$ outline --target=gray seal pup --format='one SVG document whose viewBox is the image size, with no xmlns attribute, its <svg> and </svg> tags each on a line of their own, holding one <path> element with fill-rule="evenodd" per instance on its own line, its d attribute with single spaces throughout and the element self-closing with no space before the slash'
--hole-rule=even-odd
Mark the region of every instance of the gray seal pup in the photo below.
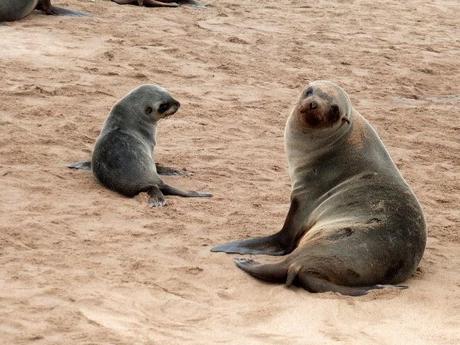
<svg viewBox="0 0 460 345">
<path fill-rule="evenodd" d="M 114 105 L 105 122 L 102 130 L 96 142 L 91 161 L 84 161 L 71 164 L 69 168 L 84 169 L 91 169 L 98 181 L 108 188 L 128 197 L 132 197 L 142 192 L 147 192 L 149 196 L 149 205 L 153 207 L 160 207 L 166 204 L 164 195 L 175 195 L 185 197 L 212 197 L 210 193 L 191 191 L 182 191 L 163 182 L 160 177 L 159 172 L 168 175 L 180 173 L 175 169 L 155 164 L 154 159 L 154 148 L 156 144 L 156 128 L 159 121 L 174 114 L 180 108 L 180 103 L 176 100 L 163 88 L 157 85 L 142 85 L 132 91 Z"/>
<path fill-rule="evenodd" d="M 426 227 L 422 209 L 413 192 L 401 175 L 374 129 L 353 107 L 349 97 L 343 89 L 329 81 L 316 81 L 309 84 L 302 92 L 287 121 L 285 132 L 285 144 L 292 187 L 290 208 L 282 229 L 274 235 L 233 242 L 215 247 L 211 251 L 246 254 L 287 255 L 277 263 L 259 263 L 251 259 L 240 258 L 235 260 L 237 266 L 256 278 L 272 282 L 283 282 L 288 286 L 294 283 L 311 292 L 335 292 L 354 296 L 366 294 L 369 290 L 398 284 L 409 278 L 415 271 L 423 255 L 426 243 Z"/>
<path fill-rule="evenodd" d="M 81 16 L 85 14 L 78 12 L 52 6 L 50 0 L 0 0 L 0 22 L 7 21 L 13 21 L 18 20 L 27 16 L 35 9 L 42 10 L 45 14 L 52 15 L 62 15 Z"/>
<path fill-rule="evenodd" d="M 135 4 L 139 6 L 152 7 L 177 7 L 181 5 L 181 4 L 185 4 L 198 5 L 197 1 L 191 0 L 111 0 L 114 2 L 121 5 L 126 4 Z"/>
</svg>

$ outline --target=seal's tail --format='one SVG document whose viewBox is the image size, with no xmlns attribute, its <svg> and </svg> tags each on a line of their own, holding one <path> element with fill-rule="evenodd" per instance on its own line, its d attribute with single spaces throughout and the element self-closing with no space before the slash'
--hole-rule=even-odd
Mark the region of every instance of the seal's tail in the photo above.
<svg viewBox="0 0 460 345">
<path fill-rule="evenodd" d="M 251 259 L 241 258 L 237 258 L 234 263 L 241 269 L 256 278 L 270 282 L 276 282 L 280 283 L 284 282 L 286 286 L 292 285 L 295 281 L 305 289 L 311 292 L 336 292 L 343 295 L 356 296 L 366 295 L 370 290 L 388 288 L 406 289 L 408 286 L 394 285 L 384 285 L 358 286 L 354 287 L 338 285 L 316 276 L 310 273 L 303 271 L 301 265 L 291 264 L 284 262 L 269 264 L 261 264 Z"/>
</svg>

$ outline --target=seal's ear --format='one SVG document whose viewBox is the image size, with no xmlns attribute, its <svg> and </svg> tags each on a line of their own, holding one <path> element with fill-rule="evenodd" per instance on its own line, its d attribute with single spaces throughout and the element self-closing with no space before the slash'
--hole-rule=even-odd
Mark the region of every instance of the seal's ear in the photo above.
<svg viewBox="0 0 460 345">
<path fill-rule="evenodd" d="M 145 108 L 145 113 L 147 114 L 151 114 L 153 112 L 153 108 L 149 106 Z"/>
</svg>

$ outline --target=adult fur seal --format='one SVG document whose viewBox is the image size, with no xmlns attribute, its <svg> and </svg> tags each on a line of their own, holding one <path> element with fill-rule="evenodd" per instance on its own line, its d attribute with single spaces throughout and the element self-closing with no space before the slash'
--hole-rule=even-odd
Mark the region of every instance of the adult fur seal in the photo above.
<svg viewBox="0 0 460 345">
<path fill-rule="evenodd" d="M 212 197 L 209 193 L 190 191 L 182 191 L 166 184 L 161 179 L 157 168 L 167 175 L 178 171 L 171 168 L 155 165 L 153 158 L 155 143 L 156 127 L 159 120 L 172 115 L 179 109 L 180 105 L 166 90 L 157 85 L 142 85 L 132 91 L 117 103 L 112 109 L 96 142 L 91 162 L 78 162 L 69 166 L 73 168 L 92 169 L 95 176 L 103 185 L 128 197 L 132 197 L 142 192 L 146 192 L 150 195 L 149 204 L 154 207 L 165 205 L 164 195 L 176 195 L 186 197 Z"/>
<path fill-rule="evenodd" d="M 199 4 L 196 1 L 192 0 L 112 0 L 112 1 L 117 3 L 118 4 L 135 4 L 139 6 L 152 7 L 177 7 L 181 5 L 179 4 L 188 4 L 195 5 Z"/>
<path fill-rule="evenodd" d="M 295 282 L 311 292 L 322 292 L 331 291 L 349 295 L 362 295 L 385 284 L 397 284 L 404 281 L 414 273 L 423 254 L 426 242 L 425 220 L 420 206 L 413 192 L 403 179 L 378 136 L 371 126 L 352 106 L 349 98 L 343 89 L 329 81 L 316 81 L 305 87 L 287 121 L 285 132 L 285 143 L 292 186 L 291 205 L 283 227 L 279 232 L 271 236 L 233 242 L 216 247 L 211 250 L 230 253 L 280 255 L 288 254 L 280 263 L 264 264 L 248 259 L 236 259 L 236 265 L 254 277 L 270 282 L 284 282 L 288 286 Z"/>
<path fill-rule="evenodd" d="M 84 14 L 81 13 L 65 9 L 52 6 L 50 0 L 0 0 L 0 22 L 5 21 L 11 21 L 18 20 L 28 15 L 35 9 L 42 10 L 45 14 L 52 15 L 69 15 L 80 16 Z"/>
</svg>

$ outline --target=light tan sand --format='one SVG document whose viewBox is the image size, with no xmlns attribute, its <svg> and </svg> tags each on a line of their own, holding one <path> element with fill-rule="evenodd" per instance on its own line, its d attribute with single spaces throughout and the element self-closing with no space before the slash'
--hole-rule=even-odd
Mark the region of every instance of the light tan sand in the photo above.
<svg viewBox="0 0 460 345">
<path fill-rule="evenodd" d="M 51 17 L 35 13 L 24 20 L 0 26 L 0 344 L 131 344 L 460 344 L 460 239 L 459 235 L 460 65 L 460 6 L 458 1 L 287 1 L 265 1 L 209 0 L 210 8 L 150 9 L 112 4 L 108 1 L 56 1 L 57 5 L 88 11 L 93 15 L 85 18 Z M 359 299 L 331 294 L 312 294 L 300 289 L 262 283 L 237 270 L 230 255 L 209 253 L 212 245 L 239 238 L 273 233 L 281 227 L 289 204 L 289 186 L 282 137 L 286 117 L 300 89 L 309 79 L 334 79 L 348 91 L 356 107 L 375 126 L 400 169 L 425 208 L 429 234 L 428 245 L 419 270 L 405 291 L 377 291 Z M 99 186 L 90 173 L 68 170 L 65 164 L 89 157 L 96 136 L 113 103 L 137 85 L 154 82 L 164 86 L 183 103 L 179 113 L 160 125 L 157 153 L 159 162 L 191 170 L 194 176 L 166 178 L 175 186 L 214 192 L 214 199 L 168 198 L 168 208 L 149 209 L 144 195 L 130 200 Z"/>
</svg>

